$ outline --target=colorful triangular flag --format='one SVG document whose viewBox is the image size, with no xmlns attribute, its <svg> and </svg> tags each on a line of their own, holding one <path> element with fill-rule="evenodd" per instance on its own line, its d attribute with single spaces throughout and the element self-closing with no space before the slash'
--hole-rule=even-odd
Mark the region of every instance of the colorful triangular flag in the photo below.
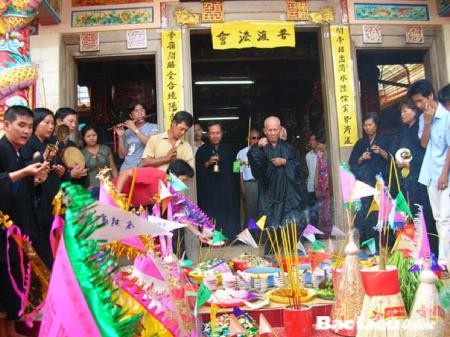
<svg viewBox="0 0 450 337">
<path fill-rule="evenodd" d="M 160 180 L 159 183 L 159 196 L 160 200 L 163 200 L 169 198 L 173 196 L 172 194 L 165 184 Z"/>
<path fill-rule="evenodd" d="M 233 313 L 230 317 L 229 332 L 231 337 L 234 336 L 241 334 L 245 334 L 246 333 L 246 329 L 240 324 L 237 318 Z"/>
<path fill-rule="evenodd" d="M 151 256 L 147 255 L 139 255 L 135 260 L 134 265 L 136 269 L 147 276 L 152 277 L 156 279 L 161 281 L 165 281 L 165 279 L 161 272 L 155 263 L 155 262 Z"/>
<path fill-rule="evenodd" d="M 256 221 L 252 218 L 250 218 L 248 222 L 248 229 L 251 230 L 255 230 L 259 228 L 257 225 Z"/>
<path fill-rule="evenodd" d="M 214 229 L 213 234 L 212 243 L 218 243 L 223 241 L 227 241 L 228 239 L 222 232 L 215 230 Z"/>
<path fill-rule="evenodd" d="M 260 313 L 259 322 L 259 335 L 262 336 L 265 334 L 269 334 L 273 333 L 273 329 L 269 322 L 267 320 L 263 313 Z"/>
<path fill-rule="evenodd" d="M 260 229 L 261 231 L 264 230 L 267 217 L 265 216 L 267 215 L 263 215 L 256 223 L 256 224 Z"/>
<path fill-rule="evenodd" d="M 316 241 L 312 242 L 312 246 L 314 251 L 322 251 L 326 250 L 326 248 L 325 244 L 318 240 L 314 240 Z"/>
<path fill-rule="evenodd" d="M 355 183 L 352 193 L 352 197 L 351 195 L 352 200 L 357 200 L 364 197 L 376 195 L 374 194 L 378 193 L 377 189 L 361 181 L 357 180 Z"/>
<path fill-rule="evenodd" d="M 303 232 L 303 235 L 314 234 L 321 234 L 323 235 L 324 233 L 312 225 L 308 223 Z"/>
<path fill-rule="evenodd" d="M 316 241 L 315 234 L 303 234 L 303 235 L 307 240 L 311 242 L 315 242 Z"/>
<path fill-rule="evenodd" d="M 412 217 L 412 213 L 404 196 L 402 192 L 401 191 L 397 194 L 396 201 L 396 210 L 406 213 L 408 216 Z"/>
<path fill-rule="evenodd" d="M 237 239 L 242 242 L 254 248 L 258 248 L 258 246 L 250 232 L 248 228 L 247 228 L 237 235 Z"/>
<path fill-rule="evenodd" d="M 416 231 L 419 236 L 420 243 L 419 258 L 425 259 L 429 257 L 431 255 L 431 251 L 428 237 L 427 228 L 423 213 L 423 209 L 420 205 L 419 207 L 419 211 L 417 216 L 414 220 Z"/>
<path fill-rule="evenodd" d="M 183 191 L 188 189 L 188 188 L 184 182 L 182 181 L 175 175 L 171 172 L 169 174 L 170 178 L 170 182 L 171 186 L 174 190 L 178 192 Z"/>
<path fill-rule="evenodd" d="M 345 237 L 345 233 L 339 228 L 337 226 L 333 226 L 332 228 L 331 235 L 332 236 L 339 238 L 340 237 Z"/>
<path fill-rule="evenodd" d="M 330 256 L 328 253 L 322 252 L 317 252 L 309 250 L 309 256 L 311 260 L 311 267 L 313 272 L 319 264 L 326 260 L 330 258 Z"/>
<path fill-rule="evenodd" d="M 351 203 L 352 199 L 352 192 L 356 182 L 356 178 L 355 177 L 348 167 L 343 163 L 341 163 L 340 168 L 340 176 L 341 188 L 344 201 L 344 203 Z"/>
<path fill-rule="evenodd" d="M 197 295 L 196 304 L 196 308 L 199 308 L 208 301 L 212 293 L 210 289 L 203 283 L 202 282 L 198 290 Z"/>
<path fill-rule="evenodd" d="M 366 246 L 367 246 L 371 254 L 375 254 L 377 251 L 376 246 L 376 242 L 374 238 L 369 238 L 371 239 L 365 240 L 365 241 L 361 243 L 361 247 Z"/>
<path fill-rule="evenodd" d="M 299 250 L 305 255 L 307 255 L 307 253 L 305 248 L 301 241 L 299 239 L 297 246 L 298 250 Z"/>
</svg>

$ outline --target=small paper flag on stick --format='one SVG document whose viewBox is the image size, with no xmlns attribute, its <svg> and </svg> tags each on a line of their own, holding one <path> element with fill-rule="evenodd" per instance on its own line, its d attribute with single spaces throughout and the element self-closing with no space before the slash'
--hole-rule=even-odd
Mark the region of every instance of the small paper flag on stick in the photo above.
<svg viewBox="0 0 450 337">
<path fill-rule="evenodd" d="M 254 219 L 250 218 L 248 222 L 248 228 L 249 230 L 253 230 L 258 229 L 258 227 L 256 221 Z"/>
<path fill-rule="evenodd" d="M 311 242 L 315 242 L 316 240 L 315 235 L 313 234 L 303 234 L 303 235 L 307 240 Z"/>
<path fill-rule="evenodd" d="M 303 232 L 303 234 L 304 236 L 310 234 L 319 234 L 323 235 L 324 233 L 312 225 L 310 224 L 308 224 L 305 228 Z"/>
<path fill-rule="evenodd" d="M 235 315 L 230 315 L 230 321 L 229 328 L 230 336 L 235 336 L 239 334 L 245 334 L 246 332 L 245 328 L 241 325 Z"/>
<path fill-rule="evenodd" d="M 160 200 L 164 200 L 164 199 L 172 197 L 172 195 L 171 193 L 164 183 L 160 180 L 159 183 L 159 194 Z"/>
<path fill-rule="evenodd" d="M 376 195 L 375 194 L 379 192 L 373 187 L 361 181 L 357 180 L 353 189 L 352 194 L 352 200 L 357 200 L 364 197 Z"/>
<path fill-rule="evenodd" d="M 361 243 L 361 247 L 366 246 L 367 246 L 371 254 L 375 254 L 377 251 L 376 246 L 376 242 L 374 238 L 369 238 L 371 239 L 365 240 L 365 241 Z"/>
<path fill-rule="evenodd" d="M 396 210 L 406 213 L 408 216 L 412 217 L 412 213 L 404 196 L 402 192 L 401 191 L 397 194 L 396 201 Z"/>
<path fill-rule="evenodd" d="M 263 215 L 256 223 L 256 224 L 260 229 L 261 231 L 264 230 L 267 217 L 265 216 L 267 215 Z"/>
<path fill-rule="evenodd" d="M 233 309 L 233 313 L 236 318 L 238 318 L 242 316 L 246 317 L 248 320 L 253 321 L 253 318 L 249 315 L 243 311 L 243 310 L 236 306 L 234 306 Z"/>
<path fill-rule="evenodd" d="M 151 256 L 143 255 L 139 255 L 136 259 L 134 263 L 135 268 L 147 276 L 152 277 L 156 279 L 161 281 L 165 281 L 165 277 L 161 274 L 161 272 Z"/>
<path fill-rule="evenodd" d="M 305 255 L 307 255 L 307 253 L 305 248 L 301 241 L 299 239 L 297 246 L 298 250 L 299 250 Z"/>
<path fill-rule="evenodd" d="M 312 244 L 312 246 L 314 251 L 318 251 L 325 250 L 326 248 L 326 247 L 321 241 L 315 240 Z"/>
<path fill-rule="evenodd" d="M 215 325 L 216 321 L 217 313 L 219 309 L 219 308 L 216 304 L 212 303 L 211 305 L 210 312 L 211 332 L 212 335 L 215 329 Z"/>
<path fill-rule="evenodd" d="M 248 228 L 247 228 L 237 235 L 237 239 L 242 242 L 254 248 L 258 248 L 258 246 L 251 234 Z"/>
<path fill-rule="evenodd" d="M 331 236 L 340 237 L 344 237 L 345 235 L 345 234 L 341 229 L 336 226 L 334 226 L 332 227 Z"/>
<path fill-rule="evenodd" d="M 198 308 L 200 307 L 207 302 L 211 295 L 211 290 L 207 287 L 202 282 L 198 290 L 196 302 L 196 308 Z"/>
<path fill-rule="evenodd" d="M 170 178 L 170 182 L 171 186 L 174 190 L 178 192 L 183 191 L 188 189 L 188 188 L 184 183 L 183 181 L 182 181 L 175 175 L 171 172 L 169 174 Z"/>
<path fill-rule="evenodd" d="M 223 241 L 227 241 L 228 239 L 224 234 L 223 236 L 222 232 L 215 230 L 214 229 L 212 241 L 214 243 L 218 243 Z"/>
<path fill-rule="evenodd" d="M 311 267 L 313 272 L 319 264 L 326 260 L 330 258 L 330 255 L 327 253 L 323 252 L 319 252 L 309 251 L 309 255 L 311 259 Z"/>
<path fill-rule="evenodd" d="M 259 335 L 261 336 L 265 334 L 269 334 L 273 333 L 273 328 L 262 313 L 260 313 L 259 324 Z"/>
<path fill-rule="evenodd" d="M 419 254 L 419 258 L 425 259 L 429 257 L 431 253 L 429 241 L 428 236 L 427 229 L 423 213 L 423 208 L 419 206 L 419 210 L 417 218 L 414 221 L 417 231 L 420 236 L 421 243 L 420 248 Z"/>
</svg>

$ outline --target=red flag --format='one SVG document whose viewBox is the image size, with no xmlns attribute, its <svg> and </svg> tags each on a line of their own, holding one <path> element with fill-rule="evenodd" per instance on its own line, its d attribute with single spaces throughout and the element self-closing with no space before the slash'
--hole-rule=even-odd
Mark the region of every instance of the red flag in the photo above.
<svg viewBox="0 0 450 337">
<path fill-rule="evenodd" d="M 311 260 L 311 264 L 312 270 L 313 272 L 317 266 L 324 261 L 330 258 L 330 254 L 323 252 L 318 251 L 314 251 L 310 250 L 309 252 L 309 256 Z"/>
</svg>

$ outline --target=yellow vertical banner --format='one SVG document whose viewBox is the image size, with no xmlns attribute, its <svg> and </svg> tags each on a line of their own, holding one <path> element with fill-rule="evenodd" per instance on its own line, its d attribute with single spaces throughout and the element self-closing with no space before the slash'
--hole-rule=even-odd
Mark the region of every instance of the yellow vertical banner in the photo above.
<svg viewBox="0 0 450 337">
<path fill-rule="evenodd" d="M 339 143 L 341 147 L 353 146 L 358 139 L 358 134 L 356 114 L 355 93 L 351 54 L 350 39 L 348 26 L 342 26 L 330 25 L 332 55 L 333 59 L 334 77 L 337 113 L 338 113 Z"/>
<path fill-rule="evenodd" d="M 162 71 L 163 81 L 163 88 L 162 92 L 163 96 L 164 118 L 164 124 L 165 130 L 169 129 L 173 115 L 178 111 L 183 110 L 184 101 L 183 98 L 183 86 L 182 65 L 181 30 L 165 30 L 161 32 L 162 56 L 162 63 L 163 67 Z"/>
</svg>

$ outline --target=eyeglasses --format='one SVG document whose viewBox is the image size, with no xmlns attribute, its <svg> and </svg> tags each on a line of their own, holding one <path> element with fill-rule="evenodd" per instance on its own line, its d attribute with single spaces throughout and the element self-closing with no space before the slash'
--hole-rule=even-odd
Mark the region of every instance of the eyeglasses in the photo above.
<svg viewBox="0 0 450 337">
<path fill-rule="evenodd" d="M 251 137 L 252 140 L 259 139 L 261 138 L 259 137 Z"/>
</svg>

